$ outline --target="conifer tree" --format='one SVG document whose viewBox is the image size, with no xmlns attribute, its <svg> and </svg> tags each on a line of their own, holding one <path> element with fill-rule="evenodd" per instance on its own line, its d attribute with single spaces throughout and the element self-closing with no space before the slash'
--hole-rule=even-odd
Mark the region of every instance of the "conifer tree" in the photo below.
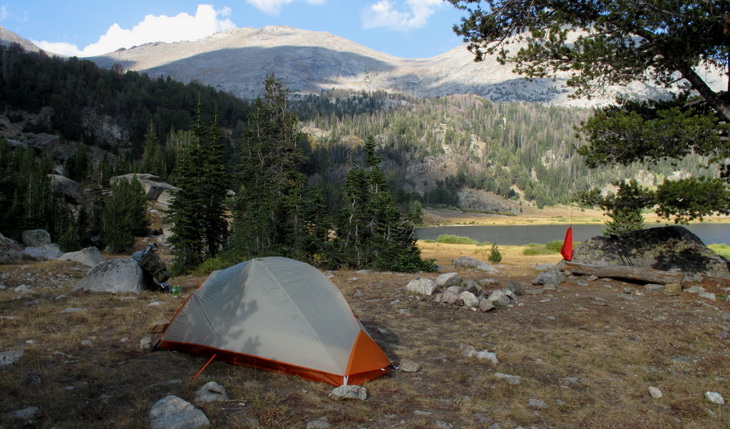
<svg viewBox="0 0 730 429">
<path fill-rule="evenodd" d="M 150 120 L 147 131 L 144 137 L 142 161 L 140 169 L 142 173 L 146 173 L 156 175 L 160 177 L 165 177 L 166 170 L 161 148 L 156 133 L 154 123 Z"/>
<path fill-rule="evenodd" d="M 302 136 L 298 129 L 298 120 L 295 114 L 288 109 L 288 91 L 279 79 L 270 74 L 265 80 L 265 96 L 256 100 L 254 108 L 248 116 L 248 122 L 240 143 L 237 182 L 237 193 L 233 205 L 233 218 L 232 251 L 237 259 L 255 256 L 276 254 L 286 256 L 293 256 L 305 253 L 300 235 L 305 227 L 305 178 L 301 171 L 304 159 L 299 142 Z"/>
<path fill-rule="evenodd" d="M 375 140 L 371 137 L 367 137 L 364 147 L 364 168 L 354 168 L 348 173 L 345 183 L 343 208 L 337 231 L 337 240 L 334 247 L 340 264 L 356 268 L 372 268 L 380 270 L 389 270 L 411 272 L 423 270 L 430 271 L 435 268 L 433 261 L 422 260 L 416 243 L 415 226 L 401 215 L 394 196 L 386 187 L 386 178 L 380 166 L 381 159 L 375 153 Z"/>
<path fill-rule="evenodd" d="M 200 103 L 198 104 L 195 122 L 192 132 L 193 139 L 184 147 L 177 162 L 175 174 L 178 189 L 171 204 L 170 211 L 173 224 L 171 242 L 174 247 L 172 253 L 176 256 L 172 269 L 180 273 L 187 272 L 199 265 L 208 257 L 214 257 L 222 250 L 228 236 L 225 200 L 228 186 L 223 157 L 223 136 L 217 123 L 218 117 L 215 113 L 211 124 L 206 126 L 203 121 Z"/>
<path fill-rule="evenodd" d="M 111 194 L 106 198 L 102 219 L 103 227 L 102 234 L 105 243 L 111 252 L 125 252 L 131 249 L 134 244 L 134 235 L 141 235 L 145 233 L 148 223 L 146 208 L 146 198 L 143 187 L 135 177 L 132 181 L 122 180 L 117 181 L 111 185 Z"/>
</svg>

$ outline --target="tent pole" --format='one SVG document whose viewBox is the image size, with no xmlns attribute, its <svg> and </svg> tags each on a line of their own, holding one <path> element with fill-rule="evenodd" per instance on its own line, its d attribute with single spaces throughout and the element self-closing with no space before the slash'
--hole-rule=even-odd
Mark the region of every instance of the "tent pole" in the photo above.
<svg viewBox="0 0 730 429">
<path fill-rule="evenodd" d="M 207 362 L 195 375 L 192 379 L 193 380 L 197 380 L 197 379 L 201 373 L 205 370 L 217 355 L 218 354 L 214 354 Z"/>
</svg>

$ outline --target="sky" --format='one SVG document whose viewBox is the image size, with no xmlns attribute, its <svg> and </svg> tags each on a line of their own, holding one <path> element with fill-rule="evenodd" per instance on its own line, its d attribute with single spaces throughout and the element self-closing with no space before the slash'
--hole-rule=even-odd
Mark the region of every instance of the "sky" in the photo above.
<svg viewBox="0 0 730 429">
<path fill-rule="evenodd" d="M 405 58 L 426 58 L 435 56 L 461 45 L 461 38 L 454 34 L 452 28 L 465 14 L 444 0 L 216 0 L 212 2 L 180 0 L 125 0 L 121 1 L 39 0 L 0 0 L 0 25 L 52 53 L 82 57 L 98 55 L 149 42 L 170 42 L 199 39 L 224 29 L 249 27 L 262 28 L 268 25 L 287 26 L 307 30 L 328 32 L 381 52 Z"/>
</svg>

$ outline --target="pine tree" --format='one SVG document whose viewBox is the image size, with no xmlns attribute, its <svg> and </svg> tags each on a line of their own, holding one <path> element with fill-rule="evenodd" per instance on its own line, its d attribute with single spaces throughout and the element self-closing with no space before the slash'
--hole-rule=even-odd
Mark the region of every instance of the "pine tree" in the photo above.
<svg viewBox="0 0 730 429">
<path fill-rule="evenodd" d="M 144 137 L 142 161 L 140 169 L 142 173 L 146 173 L 156 175 L 160 177 L 165 177 L 166 170 L 161 147 L 159 143 L 155 129 L 154 123 L 150 120 L 147 131 Z"/>
<path fill-rule="evenodd" d="M 134 235 L 140 235 L 146 232 L 148 224 L 146 204 L 146 197 L 144 189 L 135 177 L 132 181 L 122 180 L 117 181 L 111 185 L 111 194 L 105 199 L 104 210 L 102 215 L 103 231 L 102 229 L 103 240 L 111 252 L 125 252 L 131 249 L 135 242 Z"/>
<path fill-rule="evenodd" d="M 386 178 L 380 166 L 381 159 L 375 153 L 375 140 L 371 137 L 367 137 L 364 147 L 364 168 L 354 168 L 348 173 L 345 183 L 343 206 L 337 232 L 337 240 L 334 247 L 340 264 L 356 268 L 367 268 L 411 272 L 423 270 L 430 271 L 435 268 L 433 261 L 425 261 L 420 258 L 420 250 L 416 245 L 415 226 L 401 215 L 394 196 L 386 187 Z"/>
<path fill-rule="evenodd" d="M 227 208 L 225 204 L 228 182 L 223 155 L 223 136 L 218 125 L 218 117 L 216 112 L 210 125 L 206 126 L 203 120 L 201 105 L 199 101 L 191 141 L 182 147 L 175 171 L 176 184 L 178 188 L 170 207 L 171 219 L 173 223 L 171 242 L 174 247 L 172 252 L 175 256 L 173 270 L 180 273 L 187 272 L 199 265 L 207 258 L 215 257 L 225 246 L 228 235 L 228 224 L 226 218 Z"/>
<path fill-rule="evenodd" d="M 305 178 L 301 171 L 304 159 L 299 142 L 302 136 L 298 129 L 298 120 L 295 113 L 288 111 L 287 90 L 272 74 L 265 79 L 265 97 L 256 100 L 253 111 L 248 115 L 248 121 L 240 144 L 237 180 L 238 187 L 233 206 L 233 219 L 232 251 L 237 259 L 255 256 L 276 254 L 286 256 L 302 255 L 305 251 L 301 235 L 305 225 Z"/>
</svg>

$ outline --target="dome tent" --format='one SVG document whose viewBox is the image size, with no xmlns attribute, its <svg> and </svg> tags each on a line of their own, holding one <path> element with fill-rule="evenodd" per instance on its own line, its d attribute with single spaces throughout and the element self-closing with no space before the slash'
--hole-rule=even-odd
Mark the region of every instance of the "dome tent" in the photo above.
<svg viewBox="0 0 730 429">
<path fill-rule="evenodd" d="M 210 357 L 216 354 L 216 359 L 257 368 L 295 374 L 307 379 L 324 382 L 337 386 L 347 384 L 360 384 L 391 371 L 392 363 L 353 314 L 347 303 L 335 285 L 317 269 L 305 263 L 282 257 L 268 257 L 249 260 L 223 270 L 213 272 L 197 290 L 182 305 L 162 336 L 159 348 L 182 351 Z"/>
</svg>

